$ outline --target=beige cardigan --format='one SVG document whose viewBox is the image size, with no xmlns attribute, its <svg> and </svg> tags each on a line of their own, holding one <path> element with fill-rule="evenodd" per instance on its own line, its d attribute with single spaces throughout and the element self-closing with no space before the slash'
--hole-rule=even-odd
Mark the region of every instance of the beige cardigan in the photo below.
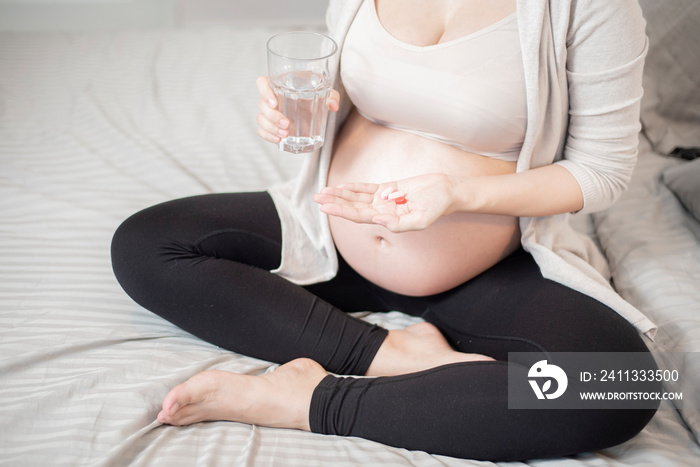
<svg viewBox="0 0 700 467">
<path fill-rule="evenodd" d="M 643 64 L 648 45 L 645 33 L 645 24 L 637 0 L 517 0 L 517 14 L 525 73 L 528 113 L 528 125 L 517 167 L 517 172 L 552 163 L 560 164 L 571 172 L 579 182 L 584 196 L 584 212 L 592 212 L 609 207 L 626 187 L 636 162 Z M 334 87 L 341 93 L 341 111 L 330 116 L 325 146 L 309 157 L 296 180 L 269 189 L 278 210 L 283 230 L 282 263 L 275 272 L 297 284 L 310 284 L 331 279 L 337 272 L 337 256 L 326 218 L 311 197 L 326 184 L 334 136 L 352 107 L 338 76 Z M 602 255 L 588 238 L 575 232 L 569 224 L 569 214 L 520 220 L 522 246 L 533 255 L 544 276 L 595 298 L 617 311 L 641 332 L 652 338 L 656 327 L 643 314 L 621 298 L 610 286 L 607 265 Z M 327 15 L 328 29 L 341 48 L 345 37 L 362 0 L 331 0 Z"/>
</svg>

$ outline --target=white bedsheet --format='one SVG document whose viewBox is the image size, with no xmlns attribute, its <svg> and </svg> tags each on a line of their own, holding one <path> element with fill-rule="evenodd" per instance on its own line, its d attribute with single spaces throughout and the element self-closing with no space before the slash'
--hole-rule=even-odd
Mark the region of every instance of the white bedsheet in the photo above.
<svg viewBox="0 0 700 467">
<path fill-rule="evenodd" d="M 0 466 L 82 465 L 184 465 L 236 465 L 325 466 L 329 465 L 460 466 L 489 464 L 406 451 L 363 440 L 221 422 L 199 424 L 184 428 L 161 426 L 154 419 L 169 388 L 200 371 L 214 368 L 258 375 L 275 367 L 271 364 L 225 351 L 195 338 L 136 305 L 125 295 L 112 275 L 109 254 L 111 235 L 122 220 L 139 209 L 168 199 L 207 192 L 257 190 L 294 176 L 302 157 L 285 154 L 254 136 L 257 95 L 253 79 L 265 71 L 264 42 L 273 30 L 209 29 L 205 30 L 100 34 L 0 34 Z M 699 447 L 675 410 L 661 410 L 644 431 L 633 440 L 603 452 L 529 464 L 545 466 L 686 466 L 700 464 Z M 368 319 L 390 327 L 402 327 L 415 319 L 393 313 L 369 315 Z"/>
</svg>

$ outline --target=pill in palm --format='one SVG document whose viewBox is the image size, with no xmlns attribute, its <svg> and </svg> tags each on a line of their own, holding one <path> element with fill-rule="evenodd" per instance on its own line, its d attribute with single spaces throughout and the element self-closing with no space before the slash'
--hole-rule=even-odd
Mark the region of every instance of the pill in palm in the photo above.
<svg viewBox="0 0 700 467">
<path fill-rule="evenodd" d="M 402 197 L 395 198 L 394 201 L 397 204 L 403 204 L 407 203 L 407 199 L 406 198 L 402 196 Z"/>
<path fill-rule="evenodd" d="M 406 194 L 406 193 L 400 191 L 396 191 L 388 195 L 388 199 L 393 200 L 395 200 L 399 198 L 405 198 Z"/>
</svg>

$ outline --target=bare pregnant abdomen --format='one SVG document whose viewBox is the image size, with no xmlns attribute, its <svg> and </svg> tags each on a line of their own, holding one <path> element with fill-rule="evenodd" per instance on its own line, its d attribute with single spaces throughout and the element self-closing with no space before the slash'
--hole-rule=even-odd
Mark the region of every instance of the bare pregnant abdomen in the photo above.
<svg viewBox="0 0 700 467">
<path fill-rule="evenodd" d="M 513 251 L 519 246 L 520 236 L 517 217 L 464 213 L 456 213 L 441 218 L 427 229 L 396 234 L 379 225 L 359 224 L 336 217 L 329 217 L 331 232 L 337 248 L 348 264 L 364 277 L 380 286 L 397 293 L 417 296 L 430 295 L 448 290 L 483 272 Z M 371 182 L 378 183 L 405 178 L 427 173 L 442 173 L 467 176 L 495 175 L 515 172 L 515 163 L 496 160 L 468 153 L 451 146 L 408 133 L 383 127 L 368 121 L 356 113 L 352 113 L 337 138 L 327 184 L 334 186 L 348 182 Z"/>
</svg>

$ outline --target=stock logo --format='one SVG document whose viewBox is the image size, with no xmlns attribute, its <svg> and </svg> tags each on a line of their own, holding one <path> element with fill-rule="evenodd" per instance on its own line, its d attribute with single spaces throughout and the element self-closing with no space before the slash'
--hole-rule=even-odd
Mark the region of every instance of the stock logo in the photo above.
<svg viewBox="0 0 700 467">
<path fill-rule="evenodd" d="M 566 373 L 559 367 L 555 365 L 547 363 L 547 360 L 541 360 L 534 364 L 530 369 L 528 373 L 529 382 L 538 399 L 555 399 L 561 396 L 566 390 L 568 383 L 568 379 Z M 550 392 L 552 388 L 552 380 L 556 381 L 556 387 L 554 391 Z M 538 381 L 542 381 L 541 387 Z"/>
</svg>

